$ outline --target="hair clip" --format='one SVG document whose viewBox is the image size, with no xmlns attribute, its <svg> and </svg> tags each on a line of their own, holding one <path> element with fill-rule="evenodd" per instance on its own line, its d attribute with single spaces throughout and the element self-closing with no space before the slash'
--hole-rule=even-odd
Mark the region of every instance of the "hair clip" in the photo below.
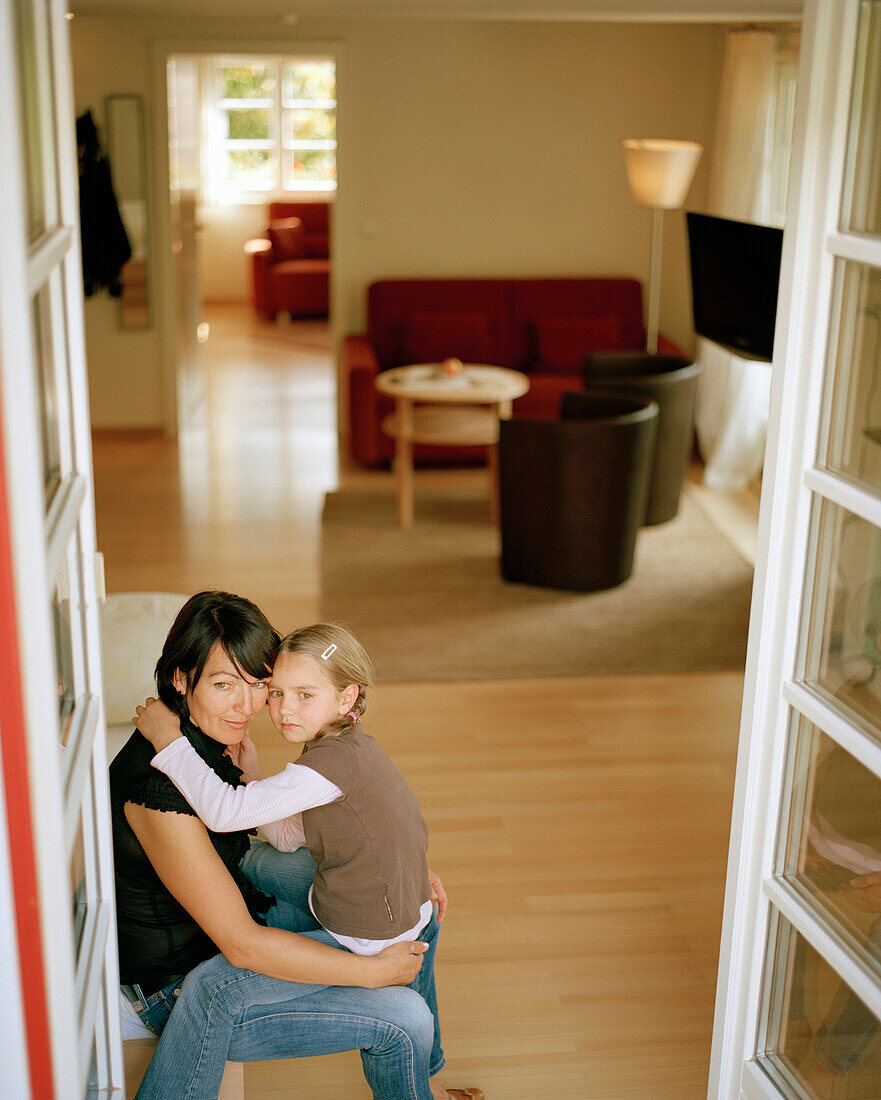
<svg viewBox="0 0 881 1100">
<path fill-rule="evenodd" d="M 357 720 L 357 716 L 353 711 L 349 711 L 345 716 L 347 718 L 351 718 L 353 722 Z"/>
<path fill-rule="evenodd" d="M 327 648 L 321 655 L 321 659 L 326 660 L 335 652 L 337 648 L 337 644 L 330 644 Z"/>
</svg>

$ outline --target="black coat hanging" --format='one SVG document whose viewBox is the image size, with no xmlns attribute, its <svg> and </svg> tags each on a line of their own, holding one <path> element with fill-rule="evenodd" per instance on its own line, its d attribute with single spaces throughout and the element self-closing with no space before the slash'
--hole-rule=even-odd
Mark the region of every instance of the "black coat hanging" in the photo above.
<svg viewBox="0 0 881 1100">
<path fill-rule="evenodd" d="M 112 184 L 110 165 L 102 150 L 97 129 L 89 109 L 76 121 L 79 167 L 79 194 L 84 292 L 88 298 L 104 286 L 114 298 L 121 294 L 120 277 L 122 266 L 132 257 L 132 249 L 119 210 Z"/>
</svg>

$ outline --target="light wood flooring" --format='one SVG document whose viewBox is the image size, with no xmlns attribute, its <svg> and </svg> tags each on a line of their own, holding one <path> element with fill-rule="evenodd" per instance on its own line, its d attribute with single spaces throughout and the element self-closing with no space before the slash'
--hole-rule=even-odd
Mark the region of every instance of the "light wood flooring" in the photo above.
<svg viewBox="0 0 881 1100">
<path fill-rule="evenodd" d="M 489 1100 L 616 1098 L 683 1100 L 705 1096 L 742 676 L 734 673 L 381 685 L 369 724 L 416 789 L 432 832 L 431 860 L 452 898 L 436 964 L 448 1067 L 439 1080 L 448 1085 L 481 1086 Z M 390 473 L 339 469 L 334 434 L 334 385 L 327 331 L 320 325 L 277 327 L 255 322 L 245 308 L 226 307 L 209 312 L 213 335 L 206 346 L 209 382 L 206 423 L 184 433 L 179 444 L 148 435 L 96 432 L 94 453 L 99 544 L 105 555 L 107 590 L 227 588 L 253 597 L 283 631 L 317 616 L 320 512 L 324 492 L 339 485 L 392 485 Z M 245 1079 L 248 1100 L 370 1100 L 356 1053 L 315 1059 L 247 1065 Z M 256 736 L 268 771 L 283 767 L 288 749 L 261 714 Z M 416 486 L 441 478 L 484 478 L 484 471 L 419 471 Z M 749 507 L 737 522 L 750 529 Z"/>
</svg>

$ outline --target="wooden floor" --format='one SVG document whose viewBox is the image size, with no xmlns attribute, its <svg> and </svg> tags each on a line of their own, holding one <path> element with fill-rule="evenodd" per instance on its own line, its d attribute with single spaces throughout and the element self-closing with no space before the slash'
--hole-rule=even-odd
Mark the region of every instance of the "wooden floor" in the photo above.
<svg viewBox="0 0 881 1100">
<path fill-rule="evenodd" d="M 489 1100 L 616 1098 L 683 1100 L 705 1096 L 742 675 L 720 674 L 382 685 L 368 721 L 418 793 L 432 833 L 431 858 L 452 899 L 438 954 L 437 973 L 448 1066 L 439 1080 L 448 1085 L 480 1085 Z M 327 333 L 318 325 L 278 328 L 253 322 L 246 311 L 227 308 L 210 316 L 208 419 L 175 444 L 151 437 L 98 432 L 95 439 L 96 509 L 109 591 L 224 587 L 253 597 L 283 632 L 316 617 L 320 512 L 324 492 L 339 485 L 392 485 L 389 473 L 338 469 L 334 435 L 334 390 Z M 316 1059 L 247 1065 L 245 1077 L 248 1100 L 370 1100 L 356 1053 Z M 282 767 L 288 750 L 261 714 L 256 738 L 269 771 Z M 483 471 L 417 473 L 418 480 L 485 477 Z"/>
</svg>

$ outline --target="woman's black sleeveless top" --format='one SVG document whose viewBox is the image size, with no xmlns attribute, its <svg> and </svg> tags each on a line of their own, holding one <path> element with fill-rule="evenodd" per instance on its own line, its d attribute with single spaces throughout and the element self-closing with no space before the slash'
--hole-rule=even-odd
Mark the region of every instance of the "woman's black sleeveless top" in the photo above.
<svg viewBox="0 0 881 1100">
<path fill-rule="evenodd" d="M 157 810 L 197 816 L 169 778 L 150 765 L 155 750 L 137 730 L 114 759 L 109 769 L 115 867 L 117 919 L 121 983 L 140 985 L 147 996 L 178 979 L 202 961 L 218 953 L 218 948 L 162 883 L 124 815 L 124 804 L 130 802 Z M 275 901 L 258 891 L 242 873 L 239 864 L 249 845 L 247 831 L 220 833 L 208 831 L 209 838 L 241 891 L 251 916 L 260 924 L 266 924 L 261 916 Z M 238 787 L 242 774 L 223 753 L 225 746 L 205 736 L 192 725 L 185 725 L 182 731 L 199 754 L 224 781 Z"/>
</svg>

